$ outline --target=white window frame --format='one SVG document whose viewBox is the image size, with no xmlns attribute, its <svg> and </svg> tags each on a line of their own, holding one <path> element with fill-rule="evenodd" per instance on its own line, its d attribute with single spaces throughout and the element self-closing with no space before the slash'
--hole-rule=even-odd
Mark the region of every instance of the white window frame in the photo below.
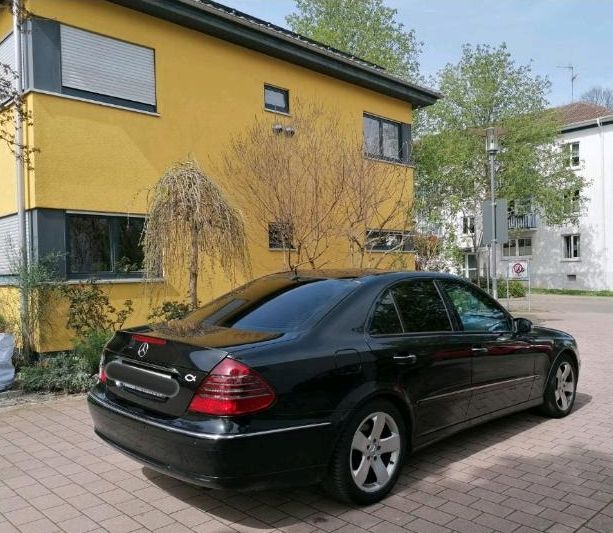
<svg viewBox="0 0 613 533">
<path fill-rule="evenodd" d="M 533 241 L 532 236 L 519 236 L 515 237 L 509 238 L 508 243 L 512 243 L 511 249 L 514 250 L 514 253 L 510 255 L 505 255 L 504 250 L 504 246 L 506 243 L 501 244 L 502 249 L 501 251 L 501 255 L 503 259 L 508 258 L 513 258 L 513 259 L 525 257 L 532 257 L 533 253 Z M 527 240 L 525 239 L 530 239 L 530 248 L 531 252 L 530 254 L 522 255 L 519 254 L 519 239 Z"/>
<path fill-rule="evenodd" d="M 581 244 L 580 233 L 562 234 L 563 242 L 563 261 L 577 261 L 581 260 Z M 576 256 L 572 255 L 576 247 L 577 252 Z"/>
<path fill-rule="evenodd" d="M 475 235 L 475 217 L 470 215 L 464 215 L 462 219 L 462 231 L 463 235 Z"/>
<path fill-rule="evenodd" d="M 580 151 L 581 150 L 580 145 L 580 141 L 571 141 L 567 143 L 568 150 L 569 164 L 569 168 L 574 169 L 580 168 L 581 164 Z M 577 147 L 577 162 L 575 165 L 573 162 L 573 147 L 575 144 Z"/>
</svg>

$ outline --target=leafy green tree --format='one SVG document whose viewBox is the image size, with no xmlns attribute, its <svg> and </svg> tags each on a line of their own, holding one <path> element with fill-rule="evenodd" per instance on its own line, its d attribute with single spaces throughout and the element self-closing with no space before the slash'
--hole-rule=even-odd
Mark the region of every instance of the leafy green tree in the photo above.
<svg viewBox="0 0 613 533">
<path fill-rule="evenodd" d="M 560 224 L 575 221 L 579 214 L 584 180 L 569 169 L 569 153 L 567 148 L 559 145 L 556 140 L 560 130 L 560 122 L 556 111 L 547 109 L 547 98 L 550 82 L 532 72 L 530 65 L 517 65 L 504 44 L 497 47 L 465 45 L 459 63 L 446 65 L 439 73 L 437 81 L 444 98 L 422 112 L 420 118 L 420 136 L 414 151 L 417 163 L 416 189 L 418 206 L 423 219 L 440 223 L 453 222 L 459 213 L 472 214 L 479 213 L 481 202 L 489 198 L 490 185 L 485 147 L 485 127 L 496 126 L 502 151 L 498 154 L 497 197 L 525 204 L 529 199 L 532 212 L 537 212 L 548 224 Z"/>
<path fill-rule="evenodd" d="M 415 80 L 419 79 L 419 69 L 418 56 L 421 50 L 421 43 L 416 40 L 414 30 L 407 30 L 404 25 L 396 20 L 397 10 L 385 6 L 382 0 L 296 0 L 297 11 L 286 17 L 287 22 L 293 31 L 383 67 L 391 73 L 406 79 Z"/>
</svg>

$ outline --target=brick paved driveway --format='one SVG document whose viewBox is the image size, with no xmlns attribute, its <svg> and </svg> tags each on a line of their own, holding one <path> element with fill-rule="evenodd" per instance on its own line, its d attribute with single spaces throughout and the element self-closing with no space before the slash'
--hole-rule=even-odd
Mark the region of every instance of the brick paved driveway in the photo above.
<svg viewBox="0 0 613 533">
<path fill-rule="evenodd" d="M 94 436 L 83 397 L 73 398 L 0 410 L 0 532 L 161 531 L 276 531 L 297 532 L 324 531 L 390 533 L 403 531 L 424 532 L 479 532 L 582 531 L 613 532 L 613 352 L 610 341 L 613 337 L 613 298 L 610 309 L 581 305 L 569 298 L 548 300 L 551 307 L 563 303 L 564 311 L 542 313 L 546 324 L 573 332 L 580 342 L 583 364 L 575 413 L 563 420 L 548 420 L 531 413 L 521 413 L 457 435 L 411 458 L 393 494 L 380 504 L 357 510 L 329 500 L 317 489 L 243 494 L 207 491 L 161 476 L 114 452 Z"/>
</svg>

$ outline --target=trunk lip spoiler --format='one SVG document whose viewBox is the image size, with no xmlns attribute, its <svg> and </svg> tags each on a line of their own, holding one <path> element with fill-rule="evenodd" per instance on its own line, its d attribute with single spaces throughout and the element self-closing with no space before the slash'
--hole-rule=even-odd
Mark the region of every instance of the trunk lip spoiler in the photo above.
<svg viewBox="0 0 613 533">
<path fill-rule="evenodd" d="M 220 440 L 229 440 L 269 435 L 279 433 L 330 426 L 333 424 L 330 421 L 286 427 L 240 434 L 215 434 L 198 432 L 174 427 L 140 416 L 136 415 L 118 407 L 90 392 L 87 399 L 98 406 L 112 411 L 118 414 L 158 428 L 195 438 L 211 440 L 215 441 Z"/>
</svg>

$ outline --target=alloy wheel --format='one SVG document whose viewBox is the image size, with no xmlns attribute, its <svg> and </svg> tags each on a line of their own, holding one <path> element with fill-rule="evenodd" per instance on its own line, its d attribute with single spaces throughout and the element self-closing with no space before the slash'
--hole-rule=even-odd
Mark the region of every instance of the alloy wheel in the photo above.
<svg viewBox="0 0 613 533">
<path fill-rule="evenodd" d="M 376 412 L 367 416 L 358 427 L 353 437 L 350 455 L 350 468 L 354 483 L 362 490 L 366 492 L 373 492 L 381 489 L 389 483 L 399 465 L 400 452 L 402 444 L 397 424 L 389 414 L 382 412 Z"/>
<path fill-rule="evenodd" d="M 575 393 L 575 385 L 574 372 L 572 366 L 569 362 L 563 362 L 559 367 L 556 373 L 556 386 L 554 394 L 556 403 L 561 410 L 566 411 L 572 403 L 573 397 Z"/>
</svg>

